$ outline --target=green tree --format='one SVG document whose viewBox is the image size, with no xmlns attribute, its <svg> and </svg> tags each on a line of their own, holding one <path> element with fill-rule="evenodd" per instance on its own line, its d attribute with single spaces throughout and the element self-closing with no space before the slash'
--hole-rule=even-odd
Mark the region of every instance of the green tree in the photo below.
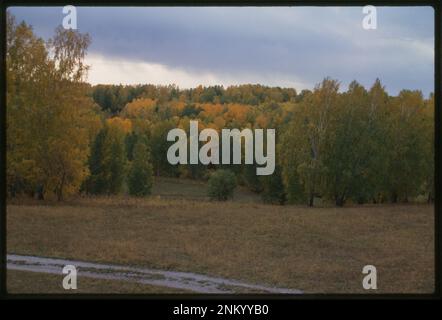
<svg viewBox="0 0 442 320">
<path fill-rule="evenodd" d="M 152 166 L 150 162 L 150 154 L 148 145 L 144 138 L 138 137 L 137 141 L 134 146 L 133 153 L 133 158 L 130 169 L 128 179 L 128 186 L 130 194 L 136 196 L 144 196 L 150 194 L 152 186 L 153 180 L 153 171 Z"/>
<path fill-rule="evenodd" d="M 261 179 L 258 178 L 260 177 L 256 174 L 257 166 L 254 164 L 249 164 L 247 165 L 243 165 L 243 174 L 242 172 L 244 182 L 247 187 L 253 192 L 256 193 L 260 193 L 263 191 L 263 187 Z"/>
<path fill-rule="evenodd" d="M 126 158 L 126 153 L 125 149 L 124 140 L 116 136 L 111 143 L 111 155 L 109 163 L 109 170 L 110 174 L 109 187 L 108 193 L 113 194 L 119 194 L 122 190 L 125 178 Z"/>
<path fill-rule="evenodd" d="M 217 170 L 213 173 L 211 175 L 208 182 L 208 194 L 211 199 L 222 201 L 226 201 L 228 199 L 233 197 L 233 193 L 236 187 L 236 178 L 232 171 L 226 170 L 220 169 L 222 170 Z"/>
<path fill-rule="evenodd" d="M 397 97 L 393 98 L 390 107 L 391 111 L 390 115 L 388 131 L 389 150 L 388 155 L 388 173 L 387 186 L 393 202 L 403 201 L 407 202 L 412 197 L 417 195 L 425 181 L 425 175 L 426 175 L 424 155 L 429 152 L 425 148 L 428 144 L 425 139 L 425 106 L 421 91 L 402 90 Z"/>
<path fill-rule="evenodd" d="M 169 131 L 175 127 L 175 122 L 168 120 L 166 120 L 153 124 L 151 128 L 150 141 L 150 148 L 152 152 L 152 159 L 154 171 L 157 176 L 161 175 L 170 176 L 176 176 L 178 173 L 178 166 L 172 166 L 167 160 L 167 151 L 172 142 L 167 141 L 167 135 Z"/>
<path fill-rule="evenodd" d="M 337 206 L 343 206 L 347 198 L 357 194 L 359 198 L 362 193 L 364 179 L 363 178 L 364 173 L 368 168 L 370 156 L 367 151 L 371 144 L 371 136 L 369 135 L 366 127 L 369 123 L 368 94 L 365 89 L 354 80 L 350 85 L 348 91 L 342 94 L 337 104 L 334 105 L 324 151 L 324 162 L 326 169 L 326 186 L 325 194 L 334 201 Z"/>
<path fill-rule="evenodd" d="M 430 203 L 434 201 L 435 191 L 435 186 L 434 179 L 435 175 L 434 156 L 435 145 L 434 124 L 434 94 L 431 94 L 429 99 L 425 103 L 425 107 L 423 111 L 423 116 L 424 120 L 423 127 L 423 131 L 425 147 L 424 146 L 425 153 L 423 156 L 424 161 L 423 165 L 425 174 L 424 175 L 424 188 L 423 192 L 427 195 L 427 201 Z"/>
<path fill-rule="evenodd" d="M 338 93 L 339 85 L 338 81 L 327 78 L 320 84 L 316 86 L 314 92 L 305 96 L 294 112 L 293 120 L 286 126 L 280 141 L 279 151 L 279 156 L 281 160 L 283 181 L 289 190 L 293 190 L 298 188 L 298 182 L 293 178 L 299 175 L 299 182 L 303 187 L 304 197 L 295 197 L 298 198 L 307 198 L 308 206 L 313 206 L 315 196 L 322 196 L 324 192 L 325 176 L 326 169 L 324 162 L 327 138 L 330 133 L 330 127 L 332 112 L 338 102 Z M 291 191 L 288 198 L 295 198 Z M 290 183 L 295 183 L 295 186 L 291 186 Z"/>
<path fill-rule="evenodd" d="M 286 203 L 287 197 L 281 175 L 281 170 L 279 166 L 277 166 L 274 173 L 271 175 L 261 177 L 262 184 L 263 186 L 263 190 L 261 195 L 264 202 L 272 204 L 277 204 L 282 205 Z"/>
<path fill-rule="evenodd" d="M 90 157 L 88 162 L 89 166 L 90 174 L 86 182 L 86 192 L 93 194 L 102 194 L 106 192 L 107 188 L 107 179 L 106 174 L 103 167 L 103 160 L 106 152 L 105 147 L 106 130 L 101 130 L 96 136 L 91 148 L 91 152 Z"/>
<path fill-rule="evenodd" d="M 116 128 L 105 124 L 105 127 L 98 133 L 94 142 L 89 160 L 89 169 L 91 174 L 86 184 L 87 192 L 94 194 L 117 194 L 121 192 L 123 187 L 125 175 L 126 161 L 126 154 L 124 140 L 124 134 Z"/>
</svg>

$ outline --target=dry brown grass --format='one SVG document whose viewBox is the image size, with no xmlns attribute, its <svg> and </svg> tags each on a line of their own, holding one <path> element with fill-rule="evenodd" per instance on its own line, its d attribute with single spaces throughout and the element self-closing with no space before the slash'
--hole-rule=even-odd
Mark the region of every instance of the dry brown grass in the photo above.
<svg viewBox="0 0 442 320">
<path fill-rule="evenodd" d="M 31 200 L 25 204 L 9 203 L 7 207 L 7 253 L 25 254 L 93 261 L 135 265 L 216 275 L 254 283 L 301 289 L 309 293 L 367 293 L 362 287 L 362 267 L 372 263 L 378 270 L 378 293 L 432 293 L 434 288 L 434 207 L 425 205 L 383 206 L 365 206 L 341 208 L 313 208 L 256 204 L 203 202 L 182 200 L 140 199 L 114 197 L 106 198 L 78 199 L 67 203 L 39 203 Z"/>
<path fill-rule="evenodd" d="M 46 274 L 22 271 L 8 270 L 7 286 L 9 294 L 18 294 L 22 293 L 31 294 L 109 294 L 166 294 L 189 293 L 183 290 L 154 286 L 136 283 L 113 280 L 95 279 L 84 277 L 79 277 L 77 281 L 77 289 L 73 290 L 65 290 L 62 286 L 62 280 L 64 275 L 60 275 Z"/>
</svg>

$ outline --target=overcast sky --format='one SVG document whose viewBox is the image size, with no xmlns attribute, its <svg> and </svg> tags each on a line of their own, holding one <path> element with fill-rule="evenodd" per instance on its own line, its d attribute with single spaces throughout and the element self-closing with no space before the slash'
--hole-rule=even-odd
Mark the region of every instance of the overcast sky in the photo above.
<svg viewBox="0 0 442 320">
<path fill-rule="evenodd" d="M 363 7 L 217 7 L 193 8 L 189 7 L 149 8 L 136 7 L 116 8 L 105 8 L 77 7 L 77 27 L 80 32 L 91 34 L 92 41 L 86 60 L 91 66 L 88 80 L 92 83 L 132 84 L 137 83 L 169 84 L 174 83 L 183 88 L 194 87 L 198 85 L 257 83 L 274 86 L 293 87 L 297 89 L 312 88 L 326 76 L 340 80 L 344 90 L 352 80 L 356 80 L 368 88 L 378 76 L 391 94 L 397 94 L 400 89 L 420 89 L 426 95 L 434 90 L 434 10 L 430 7 L 377 7 L 377 30 L 362 29 Z M 9 9 L 19 21 L 23 20 L 32 25 L 37 34 L 47 40 L 63 19 L 62 7 L 15 7 Z"/>
</svg>

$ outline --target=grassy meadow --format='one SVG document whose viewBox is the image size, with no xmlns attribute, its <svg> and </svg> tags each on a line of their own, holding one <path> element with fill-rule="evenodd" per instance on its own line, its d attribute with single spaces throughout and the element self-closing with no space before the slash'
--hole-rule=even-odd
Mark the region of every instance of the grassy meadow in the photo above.
<svg viewBox="0 0 442 320">
<path fill-rule="evenodd" d="M 65 290 L 62 286 L 60 279 L 60 275 L 38 273 L 22 271 L 10 270 L 8 273 L 8 293 L 15 294 L 25 293 L 28 294 L 83 294 L 166 294 L 189 293 L 183 290 L 148 285 L 131 282 L 118 281 L 80 277 L 78 280 L 78 288 L 75 290 Z"/>
<path fill-rule="evenodd" d="M 185 180 L 162 179 L 157 181 L 153 196 L 146 198 L 134 198 L 125 196 L 78 198 L 60 203 L 18 199 L 9 201 L 7 208 L 7 249 L 9 253 L 54 257 L 192 272 L 224 277 L 259 284 L 299 289 L 307 293 L 368 293 L 362 287 L 362 267 L 368 264 L 376 265 L 378 273 L 378 290 L 374 293 L 432 293 L 434 284 L 434 208 L 429 205 L 372 205 L 322 208 L 318 207 L 267 205 L 248 200 L 251 195 L 239 190 L 231 202 L 213 202 L 203 199 L 205 184 L 188 181 L 184 189 Z M 12 292 L 58 292 L 61 281 L 55 282 L 53 275 L 33 274 L 11 270 L 8 274 L 8 289 Z M 152 293 L 177 292 L 178 290 L 119 282 L 88 279 L 78 283 L 86 283 L 81 292 L 115 292 Z M 25 286 L 24 278 L 40 278 Z"/>
</svg>

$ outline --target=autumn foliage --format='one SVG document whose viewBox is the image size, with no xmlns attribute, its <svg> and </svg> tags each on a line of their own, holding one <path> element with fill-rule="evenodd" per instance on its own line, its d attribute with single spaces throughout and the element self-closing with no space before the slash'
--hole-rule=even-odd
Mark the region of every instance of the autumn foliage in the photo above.
<svg viewBox="0 0 442 320">
<path fill-rule="evenodd" d="M 292 88 L 269 87 L 261 85 L 217 86 L 180 89 L 176 86 L 138 85 L 134 86 L 112 85 L 91 86 L 86 83 L 87 67 L 82 63 L 90 40 L 88 36 L 58 28 L 53 38 L 46 43 L 35 35 L 26 23 L 17 24 L 12 16 L 7 15 L 7 184 L 9 196 L 28 194 L 40 198 L 55 197 L 61 201 L 66 196 L 80 193 L 99 194 L 129 193 L 141 197 L 150 193 L 153 175 L 208 180 L 220 182 L 224 176 L 261 194 L 264 201 L 275 204 L 298 203 L 313 205 L 319 200 L 341 206 L 348 202 L 359 203 L 407 202 L 420 198 L 434 200 L 434 96 L 425 99 L 420 91 L 403 90 L 396 96 L 390 96 L 378 78 L 368 89 L 354 81 L 345 89 L 338 80 L 326 78 L 313 89 L 299 92 Z M 253 175 L 256 165 L 169 165 L 166 155 L 170 143 L 166 138 L 168 131 L 174 128 L 189 130 L 189 120 L 199 121 L 200 129 L 212 128 L 218 131 L 224 128 L 276 128 L 276 171 L 270 178 Z M 74 48 L 75 55 L 62 54 Z M 216 170 L 226 170 L 223 174 L 213 175 Z"/>
</svg>

